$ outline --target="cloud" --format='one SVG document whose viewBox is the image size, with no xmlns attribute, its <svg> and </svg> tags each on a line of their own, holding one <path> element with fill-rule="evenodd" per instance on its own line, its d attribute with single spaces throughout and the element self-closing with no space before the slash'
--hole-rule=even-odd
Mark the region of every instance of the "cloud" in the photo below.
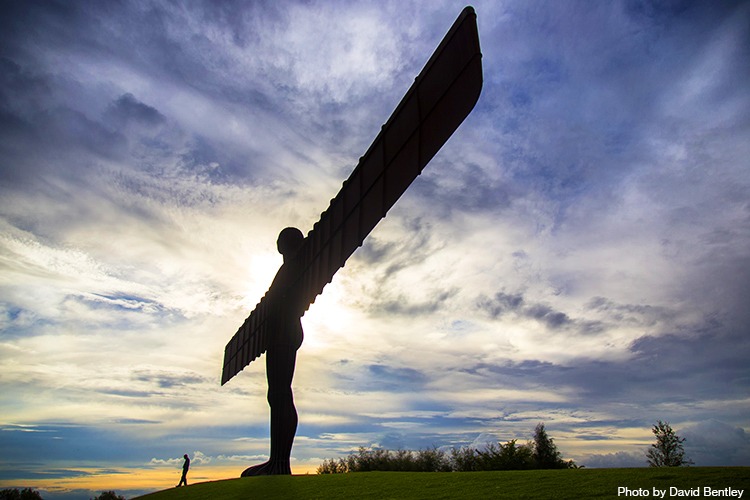
<svg viewBox="0 0 750 500">
<path fill-rule="evenodd" d="M 139 101 L 130 93 L 125 93 L 110 105 L 109 109 L 105 112 L 112 121 L 121 126 L 125 126 L 129 122 L 135 122 L 146 126 L 151 127 L 164 123 L 166 119 L 158 110 Z"/>
<path fill-rule="evenodd" d="M 714 466 L 718 465 L 733 466 L 741 466 L 750 462 L 750 437 L 743 428 L 730 425 L 715 419 L 698 422 L 675 431 L 678 436 L 685 439 L 683 445 L 687 456 L 699 466 Z"/>
<path fill-rule="evenodd" d="M 477 301 L 477 306 L 481 309 L 487 311 L 491 317 L 496 318 L 508 312 L 515 312 L 524 317 L 536 320 L 551 329 L 557 329 L 572 325 L 573 321 L 568 315 L 563 312 L 555 310 L 549 306 L 544 304 L 536 304 L 524 305 L 524 299 L 522 294 L 510 294 L 503 292 L 497 292 L 492 300 L 486 297 L 480 297 Z"/>
<path fill-rule="evenodd" d="M 641 453 L 616 452 L 607 454 L 594 454 L 581 458 L 582 462 L 578 465 L 584 465 L 588 468 L 619 468 L 642 467 L 646 464 L 645 452 Z"/>
<path fill-rule="evenodd" d="M 487 433 L 480 433 L 468 446 L 468 448 L 476 450 L 481 450 L 485 449 L 490 446 L 497 446 L 498 442 L 497 436 L 493 434 Z"/>
<path fill-rule="evenodd" d="M 158 466 L 156 467 L 167 466 L 174 467 L 179 466 L 181 467 L 185 460 L 183 456 L 176 458 L 153 458 L 149 461 L 148 465 Z M 199 465 L 208 465 L 215 459 L 200 451 L 195 451 L 187 456 L 190 457 L 190 462 L 192 466 Z M 220 459 L 224 459 L 224 457 L 217 457 Z"/>
<path fill-rule="evenodd" d="M 691 454 L 707 463 L 746 463 L 742 430 L 746 428 L 748 291 L 748 108 L 748 6 L 613 2 L 599 5 L 477 2 L 484 69 L 484 91 L 475 110 L 303 317 L 307 338 L 299 356 L 294 388 L 302 420 L 294 452 L 300 463 L 374 443 L 405 448 L 469 444 L 481 433 L 505 440 L 527 435 L 544 420 L 564 452 L 584 464 L 636 464 L 637 447 L 647 447 L 652 422 L 667 419 L 686 431 Z M 0 364 L 4 377 L 1 401 L 9 423 L 0 438 L 12 461 L 39 464 L 41 449 L 64 470 L 73 458 L 147 463 L 199 449 L 211 463 L 255 460 L 269 451 L 263 359 L 222 388 L 217 385 L 224 345 L 266 289 L 282 260 L 273 247 L 279 227 L 311 229 L 458 12 L 447 2 L 347 3 L 196 3 L 187 8 L 156 2 L 57 6 L 29 3 L 7 5 L 0 21 L 0 270 Z M 723 443 L 700 441 L 713 418 Z"/>
<path fill-rule="evenodd" d="M 184 460 L 183 456 L 178 458 L 161 459 L 153 458 L 149 461 L 148 465 L 155 466 L 167 466 L 174 467 L 181 466 Z"/>
<path fill-rule="evenodd" d="M 133 373 L 134 380 L 145 382 L 154 383 L 162 388 L 171 388 L 177 386 L 183 386 L 191 384 L 196 384 L 208 382 L 205 378 L 196 373 L 175 374 L 164 371 L 140 370 Z"/>
<path fill-rule="evenodd" d="M 508 294 L 504 292 L 497 292 L 493 299 L 483 297 L 478 300 L 478 305 L 481 309 L 485 309 L 489 313 L 491 317 L 495 318 L 509 311 L 515 311 L 524 303 L 523 294 Z"/>
<path fill-rule="evenodd" d="M 696 466 L 740 466 L 747 463 L 750 450 L 750 439 L 742 428 L 735 427 L 714 419 L 710 419 L 688 425 L 675 431 L 679 438 L 684 438 L 683 446 L 687 458 L 693 461 Z M 644 447 L 642 452 L 618 452 L 606 454 L 592 454 L 581 458 L 583 464 L 590 468 L 623 467 L 641 467 L 645 465 L 648 447 Z"/>
</svg>

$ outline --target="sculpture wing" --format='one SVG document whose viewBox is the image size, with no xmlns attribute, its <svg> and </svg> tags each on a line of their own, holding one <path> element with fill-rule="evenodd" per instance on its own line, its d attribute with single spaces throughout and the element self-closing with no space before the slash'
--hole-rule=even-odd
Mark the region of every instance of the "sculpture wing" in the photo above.
<svg viewBox="0 0 750 500">
<path fill-rule="evenodd" d="M 467 6 L 461 13 L 396 108 L 327 209 L 308 234 L 300 251 L 301 271 L 297 284 L 302 290 L 307 309 L 353 253 L 468 115 L 478 100 L 482 86 L 482 66 L 475 11 Z M 222 385 L 266 350 L 268 303 L 268 292 L 226 346 Z"/>
</svg>

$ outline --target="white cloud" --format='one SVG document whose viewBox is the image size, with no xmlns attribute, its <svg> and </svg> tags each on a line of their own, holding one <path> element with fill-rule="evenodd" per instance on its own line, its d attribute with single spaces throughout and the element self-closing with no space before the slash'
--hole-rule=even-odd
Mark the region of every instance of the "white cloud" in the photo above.
<svg viewBox="0 0 750 500">
<path fill-rule="evenodd" d="M 748 344 L 736 335 L 747 327 L 747 144 L 742 133 L 749 100 L 743 82 L 747 8 L 657 25 L 615 4 L 586 9 L 478 2 L 486 82 L 479 106 L 303 317 L 307 341 L 300 352 L 294 388 L 303 424 L 294 450 L 301 458 L 332 455 L 373 443 L 425 444 L 468 443 L 482 432 L 509 439 L 528 432 L 541 419 L 559 425 L 560 444 L 594 463 L 630 463 L 652 420 L 685 413 L 685 420 L 725 419 L 733 437 L 745 426 L 743 368 Z M 282 260 L 273 247 L 280 227 L 310 229 L 457 13 L 449 3 L 330 4 L 317 2 L 276 7 L 175 6 L 123 4 L 114 16 L 92 9 L 73 9 L 68 25 L 51 14 L 38 17 L 33 42 L 12 31 L 4 79 L 9 120 L 4 127 L 0 223 L 0 353 L 7 418 L 23 426 L 62 420 L 150 438 L 185 436 L 182 449 L 201 449 L 212 462 L 259 459 L 268 449 L 263 357 L 222 388 L 218 382 L 223 346 L 266 289 Z M 124 101 L 154 119 L 150 123 L 113 114 Z M 730 453 L 736 463 L 748 460 L 741 446 Z M 715 458 L 707 442 L 695 451 Z"/>
</svg>

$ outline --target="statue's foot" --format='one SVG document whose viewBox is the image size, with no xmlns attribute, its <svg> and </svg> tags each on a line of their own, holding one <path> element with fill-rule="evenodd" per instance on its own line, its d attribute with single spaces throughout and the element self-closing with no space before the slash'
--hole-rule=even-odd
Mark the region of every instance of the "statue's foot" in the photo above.
<svg viewBox="0 0 750 500">
<path fill-rule="evenodd" d="M 266 475 L 291 475 L 291 470 L 289 461 L 279 460 L 269 461 L 248 468 L 242 472 L 241 477 L 246 477 Z"/>
<path fill-rule="evenodd" d="M 260 475 L 265 475 L 264 471 L 267 466 L 268 462 L 260 464 L 250 467 L 246 469 L 242 472 L 241 477 L 248 477 Z"/>
</svg>

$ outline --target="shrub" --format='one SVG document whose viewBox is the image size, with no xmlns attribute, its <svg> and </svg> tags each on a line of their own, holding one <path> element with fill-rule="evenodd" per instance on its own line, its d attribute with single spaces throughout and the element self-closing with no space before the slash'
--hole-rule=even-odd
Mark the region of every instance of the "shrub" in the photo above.
<svg viewBox="0 0 750 500">
<path fill-rule="evenodd" d="M 414 460 L 416 467 L 414 470 L 420 472 L 448 472 L 452 470 L 450 462 L 447 458 L 445 452 L 433 447 L 434 448 L 418 451 Z"/>
<path fill-rule="evenodd" d="M 25 488 L 19 491 L 19 489 L 5 489 L 0 492 L 0 500 L 43 500 L 40 494 L 30 488 Z"/>
<path fill-rule="evenodd" d="M 478 459 L 477 450 L 468 447 L 464 447 L 460 448 L 452 448 L 450 454 L 451 452 L 450 460 L 453 471 L 465 472 L 476 471 L 480 470 L 479 457 Z"/>
<path fill-rule="evenodd" d="M 436 472 L 441 471 L 446 472 L 451 470 L 451 463 L 444 452 L 435 448 L 415 452 L 404 450 L 399 450 L 395 452 L 385 449 L 368 449 L 361 446 L 357 453 L 351 454 L 345 458 L 336 459 L 326 459 L 317 469 L 317 474 L 331 474 L 353 472 L 386 471 Z"/>
<path fill-rule="evenodd" d="M 532 446 L 528 444 L 517 446 L 517 440 L 511 440 L 504 444 L 500 444 L 497 448 L 493 445 L 489 446 L 485 452 L 480 452 L 480 462 L 486 463 L 482 470 L 525 470 L 534 468 L 534 456 Z"/>
<path fill-rule="evenodd" d="M 324 460 L 322 464 L 316 470 L 317 474 L 331 474 L 344 473 L 348 472 L 348 468 L 347 463 L 342 459 L 337 460 L 333 459 L 328 460 Z"/>
<path fill-rule="evenodd" d="M 351 472 L 386 471 L 441 472 L 455 471 L 522 470 L 541 468 L 551 469 L 579 468 L 572 460 L 564 462 L 553 441 L 544 430 L 544 424 L 539 424 L 535 430 L 534 442 L 518 445 L 516 440 L 511 440 L 504 444 L 491 444 L 482 450 L 470 448 L 452 448 L 448 457 L 444 451 L 434 447 L 416 452 L 404 450 L 393 452 L 386 449 L 368 449 L 364 447 L 344 458 L 325 460 L 317 469 L 317 474 L 330 474 Z"/>
<path fill-rule="evenodd" d="M 98 496 L 93 498 L 92 500 L 126 500 L 123 496 L 119 495 L 118 495 L 113 491 L 104 491 Z"/>
</svg>

